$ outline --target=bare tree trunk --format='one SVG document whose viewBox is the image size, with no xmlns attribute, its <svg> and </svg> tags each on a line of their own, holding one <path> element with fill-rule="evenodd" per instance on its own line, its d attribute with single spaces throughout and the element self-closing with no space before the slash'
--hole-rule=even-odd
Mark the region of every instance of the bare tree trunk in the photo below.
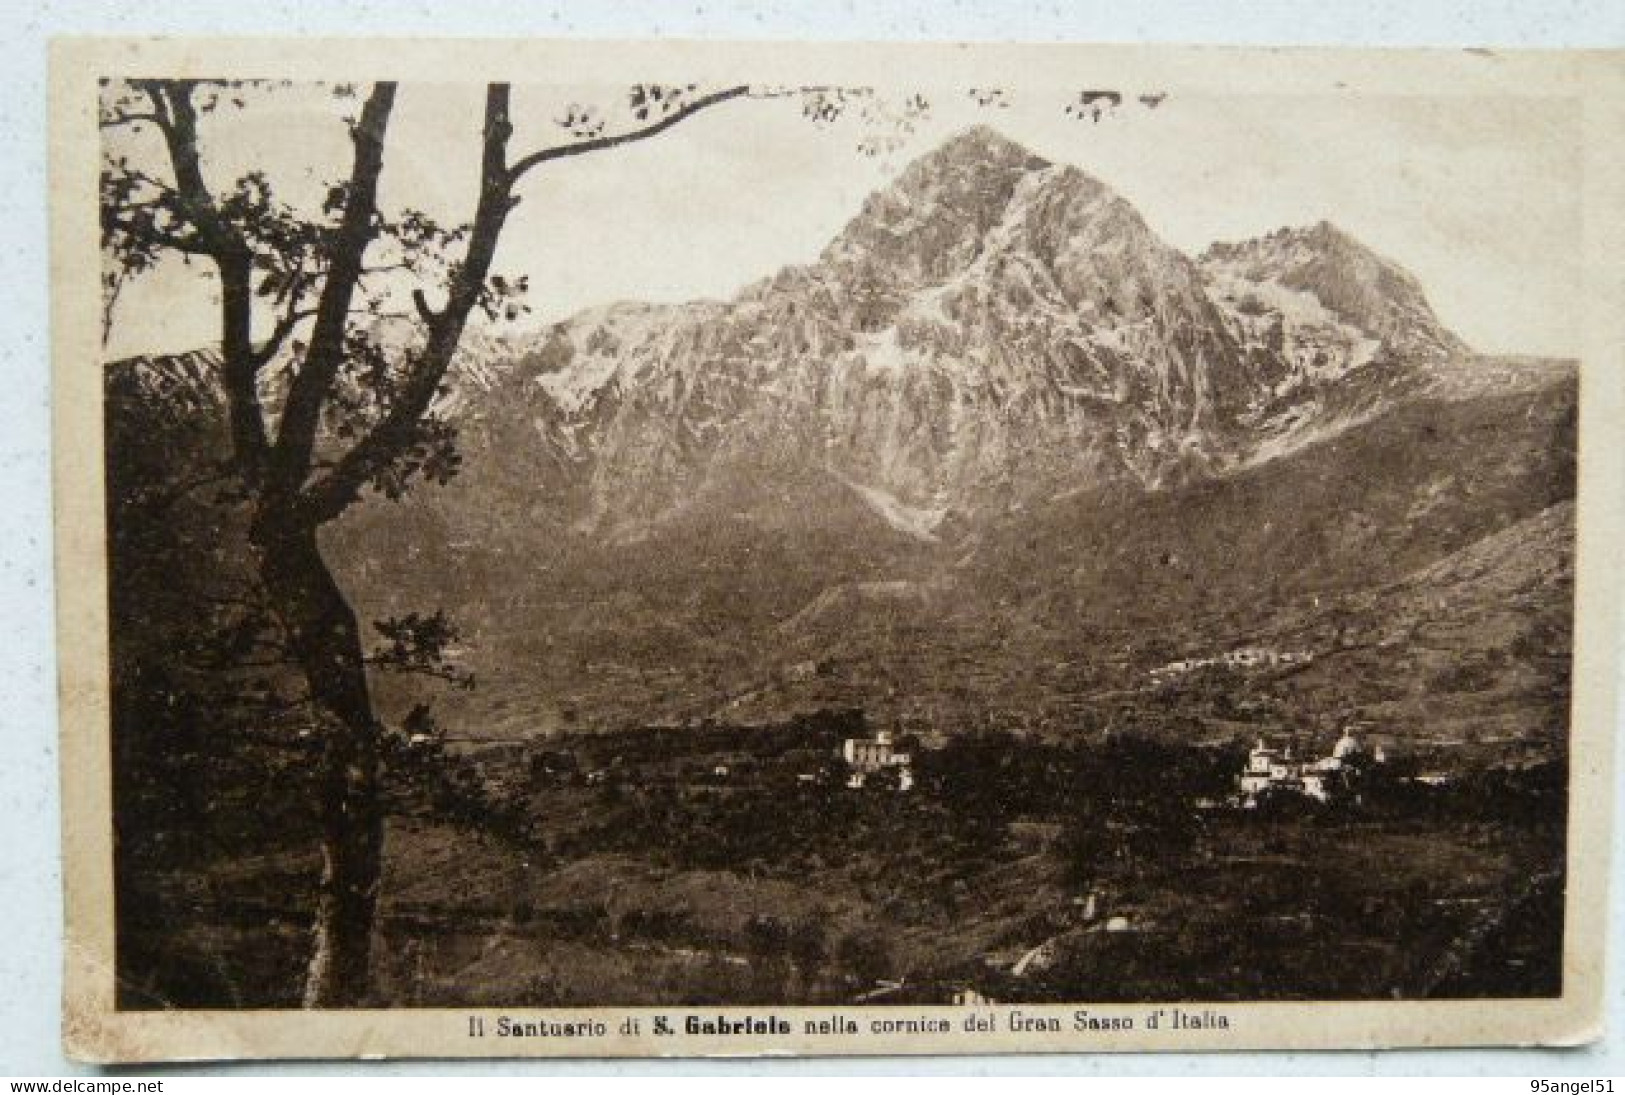
<svg viewBox="0 0 1625 1095">
<path fill-rule="evenodd" d="M 322 719 L 324 739 L 319 781 L 323 862 L 310 963 L 307 970 L 303 1004 L 309 1008 L 350 1007 L 365 1004 L 369 993 L 371 944 L 381 866 L 383 825 L 379 791 L 379 726 L 372 709 L 356 618 L 320 553 L 312 526 L 263 517 L 255 535 L 262 552 L 261 574 L 290 634 L 294 653 L 310 685 L 313 701 Z"/>
</svg>

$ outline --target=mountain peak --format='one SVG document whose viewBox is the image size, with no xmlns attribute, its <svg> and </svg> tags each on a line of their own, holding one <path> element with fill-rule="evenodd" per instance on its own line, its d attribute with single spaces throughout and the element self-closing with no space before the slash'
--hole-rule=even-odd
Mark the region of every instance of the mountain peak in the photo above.
<svg viewBox="0 0 1625 1095">
<path fill-rule="evenodd" d="M 1430 357 L 1453 356 L 1467 351 L 1465 345 L 1437 319 L 1417 278 L 1399 265 L 1329 221 L 1322 219 L 1308 226 L 1279 228 L 1260 237 L 1244 241 L 1213 243 L 1198 260 L 1209 270 L 1224 270 L 1253 282 L 1272 283 L 1312 294 L 1324 307 L 1344 321 L 1400 351 Z"/>
<path fill-rule="evenodd" d="M 1330 251 L 1352 250 L 1364 253 L 1370 253 L 1370 249 L 1360 241 L 1329 220 L 1323 218 L 1307 226 L 1286 229 L 1287 234 L 1314 246 Z"/>
<path fill-rule="evenodd" d="M 995 201 L 1006 200 L 1017 183 L 1026 175 L 1049 168 L 1052 164 L 988 125 L 980 124 L 961 130 L 933 149 L 916 158 L 903 172 L 891 189 L 913 197 L 944 191 L 957 198 L 979 197 Z"/>
<path fill-rule="evenodd" d="M 963 130 L 909 164 L 892 185 L 870 196 L 859 213 L 824 253 L 824 262 L 879 261 L 910 272 L 910 280 L 938 281 L 962 266 L 979 251 L 983 237 L 1002 220 L 1021 182 L 1053 165 L 985 124 Z"/>
<path fill-rule="evenodd" d="M 940 160 L 972 160 L 983 163 L 1016 164 L 1027 170 L 1036 170 L 1050 166 L 1050 162 L 1035 154 L 990 125 L 977 124 L 957 132 L 938 146 L 915 161 L 916 166 Z"/>
<path fill-rule="evenodd" d="M 1295 253 L 1301 262 L 1312 256 L 1340 263 L 1356 263 L 1409 283 L 1415 283 L 1414 277 L 1402 267 L 1332 221 L 1323 218 L 1311 224 L 1282 227 L 1259 238 L 1233 243 L 1214 243 L 1202 257 L 1202 262 L 1211 257 L 1222 259 L 1263 250 L 1274 250 L 1282 254 Z"/>
</svg>

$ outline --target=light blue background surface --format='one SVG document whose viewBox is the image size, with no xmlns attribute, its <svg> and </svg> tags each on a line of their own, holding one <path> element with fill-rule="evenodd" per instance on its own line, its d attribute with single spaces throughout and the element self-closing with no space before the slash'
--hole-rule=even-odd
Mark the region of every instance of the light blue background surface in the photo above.
<svg viewBox="0 0 1625 1095">
<path fill-rule="evenodd" d="M 0 227 L 0 586 L 0 921 L 0 1073 L 16 1076 L 88 1073 L 61 1058 L 59 1046 L 60 891 L 50 510 L 46 143 L 46 42 L 62 34 L 367 34 L 481 36 L 1059 40 L 1425 46 L 1625 47 L 1625 3 L 1620 0 L 1286 2 L 1282 0 L 1072 0 L 1068 2 L 877 0 L 801 4 L 742 0 L 523 3 L 519 0 L 189 0 L 182 4 L 0 0 Z M 246 1065 L 229 1072 L 290 1075 L 347 1071 L 674 1074 L 845 1074 L 904 1073 L 1125 1075 L 1327 1074 L 1625 1075 L 1619 917 L 1614 917 L 1609 952 L 1610 1038 L 1580 1050 L 1060 1057 L 732 1062 L 535 1062 Z M 1617 905 L 1625 859 L 1616 832 L 1612 870 Z"/>
</svg>

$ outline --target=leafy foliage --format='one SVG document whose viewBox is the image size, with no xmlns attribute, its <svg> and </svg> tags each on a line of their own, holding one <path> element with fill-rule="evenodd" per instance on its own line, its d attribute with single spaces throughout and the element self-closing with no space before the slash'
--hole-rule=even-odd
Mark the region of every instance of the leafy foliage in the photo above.
<svg viewBox="0 0 1625 1095">
<path fill-rule="evenodd" d="M 449 650 L 459 639 L 458 632 L 442 610 L 427 616 L 413 613 L 374 622 L 373 627 L 385 641 L 385 645 L 374 652 L 370 659 L 372 665 L 393 671 L 425 674 L 444 678 L 464 688 L 472 688 L 475 682 L 472 674 L 455 666 L 449 659 Z M 413 732 L 410 715 L 406 731 Z M 422 718 L 427 714 L 415 713 L 415 717 Z"/>
</svg>

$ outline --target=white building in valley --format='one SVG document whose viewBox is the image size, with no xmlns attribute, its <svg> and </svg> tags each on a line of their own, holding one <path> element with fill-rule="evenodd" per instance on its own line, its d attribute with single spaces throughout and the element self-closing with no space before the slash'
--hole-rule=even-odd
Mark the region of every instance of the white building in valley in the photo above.
<svg viewBox="0 0 1625 1095">
<path fill-rule="evenodd" d="M 864 787 L 872 777 L 880 773 L 894 773 L 898 790 L 908 791 L 913 785 L 912 754 L 897 749 L 890 731 L 879 731 L 871 738 L 847 738 L 842 744 L 842 757 L 848 767 L 847 786 L 855 789 Z"/>
<path fill-rule="evenodd" d="M 1334 746 L 1330 756 L 1304 761 L 1294 759 L 1291 744 L 1278 748 L 1270 745 L 1261 737 L 1250 752 L 1245 766 L 1238 780 L 1239 798 L 1243 807 L 1254 808 L 1260 795 L 1285 793 L 1302 795 L 1324 803 L 1347 797 L 1357 798 L 1357 780 L 1369 764 L 1382 764 L 1385 759 L 1381 746 L 1369 752 L 1350 729 L 1346 729 Z"/>
</svg>

